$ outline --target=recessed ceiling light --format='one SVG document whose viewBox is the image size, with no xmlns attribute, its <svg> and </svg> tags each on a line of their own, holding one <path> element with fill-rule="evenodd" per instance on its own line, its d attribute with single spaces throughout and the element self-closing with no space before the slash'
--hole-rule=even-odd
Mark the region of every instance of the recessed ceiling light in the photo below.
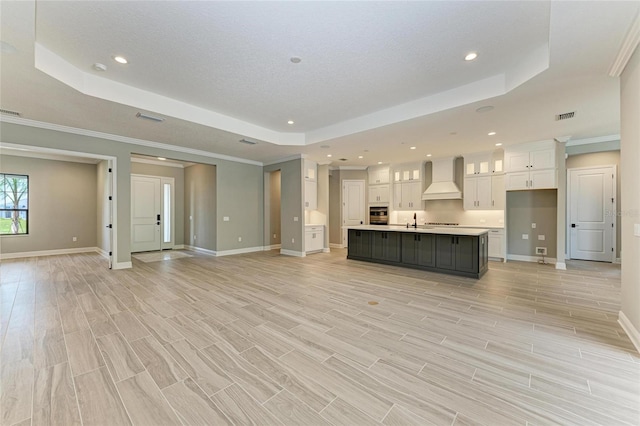
<svg viewBox="0 0 640 426">
<path fill-rule="evenodd" d="M 490 136 L 496 135 L 496 132 L 494 131 L 490 132 L 489 131 L 488 136 Z"/>
<path fill-rule="evenodd" d="M 471 61 L 476 59 L 478 55 L 477 54 L 476 52 L 471 52 L 467 54 L 464 59 L 466 60 L 464 61 Z"/>
<path fill-rule="evenodd" d="M 164 157 L 157 157 L 158 160 L 164 161 L 167 159 Z"/>
<path fill-rule="evenodd" d="M 332 157 L 332 154 L 327 154 L 327 157 L 330 158 Z"/>
<path fill-rule="evenodd" d="M 415 150 L 416 148 L 417 147 L 413 146 L 409 148 L 412 150 Z"/>
<path fill-rule="evenodd" d="M 299 57 L 293 56 L 295 57 L 291 57 L 290 60 L 292 63 L 297 64 L 301 62 L 301 58 Z"/>
<path fill-rule="evenodd" d="M 358 156 L 359 159 L 363 159 L 363 156 Z"/>
<path fill-rule="evenodd" d="M 384 163 L 381 162 L 383 161 L 378 161 L 377 165 L 378 163 L 379 165 Z"/>
<path fill-rule="evenodd" d="M 493 106 L 487 105 L 488 106 L 483 106 L 476 109 L 476 112 L 479 113 L 485 113 L 493 110 L 494 108 Z"/>
<path fill-rule="evenodd" d="M 433 155 L 431 154 L 427 154 L 427 157 L 431 157 Z"/>
<path fill-rule="evenodd" d="M 502 143 L 496 143 L 495 146 L 502 146 Z"/>
<path fill-rule="evenodd" d="M 288 120 L 288 122 L 286 122 L 290 125 L 293 125 L 294 123 L 294 121 L 292 120 Z"/>
<path fill-rule="evenodd" d="M 128 60 L 122 56 L 114 56 L 113 59 L 117 62 L 121 64 L 127 64 L 128 62 Z"/>
</svg>

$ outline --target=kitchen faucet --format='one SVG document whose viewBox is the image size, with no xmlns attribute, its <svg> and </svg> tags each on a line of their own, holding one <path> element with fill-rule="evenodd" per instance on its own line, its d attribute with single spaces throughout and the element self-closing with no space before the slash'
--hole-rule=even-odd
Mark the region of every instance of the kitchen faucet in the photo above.
<svg viewBox="0 0 640 426">
<path fill-rule="evenodd" d="M 415 212 L 413 217 L 414 219 L 414 224 L 412 225 L 416 230 L 417 228 L 417 215 Z"/>
</svg>

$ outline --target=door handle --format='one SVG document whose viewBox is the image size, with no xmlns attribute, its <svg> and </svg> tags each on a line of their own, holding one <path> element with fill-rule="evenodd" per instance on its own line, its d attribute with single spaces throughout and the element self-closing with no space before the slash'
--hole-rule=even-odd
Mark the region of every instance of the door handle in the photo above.
<svg viewBox="0 0 640 426">
<path fill-rule="evenodd" d="M 575 224 L 571 224 L 572 229 L 573 228 L 577 227 L 577 225 Z"/>
<path fill-rule="evenodd" d="M 159 214 L 157 214 L 157 221 L 160 221 L 161 219 L 161 215 Z"/>
</svg>

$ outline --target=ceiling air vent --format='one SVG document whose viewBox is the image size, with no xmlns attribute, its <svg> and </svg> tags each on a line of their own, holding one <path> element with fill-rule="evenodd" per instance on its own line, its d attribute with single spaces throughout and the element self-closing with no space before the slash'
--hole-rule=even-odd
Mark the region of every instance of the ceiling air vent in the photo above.
<svg viewBox="0 0 640 426">
<path fill-rule="evenodd" d="M 344 158 L 340 158 L 339 161 L 348 161 L 348 159 Z"/>
<path fill-rule="evenodd" d="M 256 141 L 246 140 L 247 139 L 242 139 L 238 141 L 241 143 L 242 143 L 250 145 L 256 145 L 257 143 Z"/>
<path fill-rule="evenodd" d="M 4 109 L 0 109 L 0 113 L 3 114 L 10 115 L 18 117 L 21 115 L 19 112 Z"/>
<path fill-rule="evenodd" d="M 569 119 L 574 117 L 575 115 L 575 111 L 571 112 L 559 114 L 555 116 L 555 120 L 558 121 Z"/>
</svg>

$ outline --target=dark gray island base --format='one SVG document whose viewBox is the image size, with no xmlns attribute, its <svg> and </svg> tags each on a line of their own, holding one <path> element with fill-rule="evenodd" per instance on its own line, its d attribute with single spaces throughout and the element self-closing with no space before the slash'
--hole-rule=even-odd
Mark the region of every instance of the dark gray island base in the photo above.
<svg viewBox="0 0 640 426">
<path fill-rule="evenodd" d="M 488 230 L 449 228 L 421 229 L 381 226 L 360 226 L 348 229 L 348 259 L 364 261 L 405 267 L 475 278 L 480 278 L 488 269 Z"/>
</svg>

